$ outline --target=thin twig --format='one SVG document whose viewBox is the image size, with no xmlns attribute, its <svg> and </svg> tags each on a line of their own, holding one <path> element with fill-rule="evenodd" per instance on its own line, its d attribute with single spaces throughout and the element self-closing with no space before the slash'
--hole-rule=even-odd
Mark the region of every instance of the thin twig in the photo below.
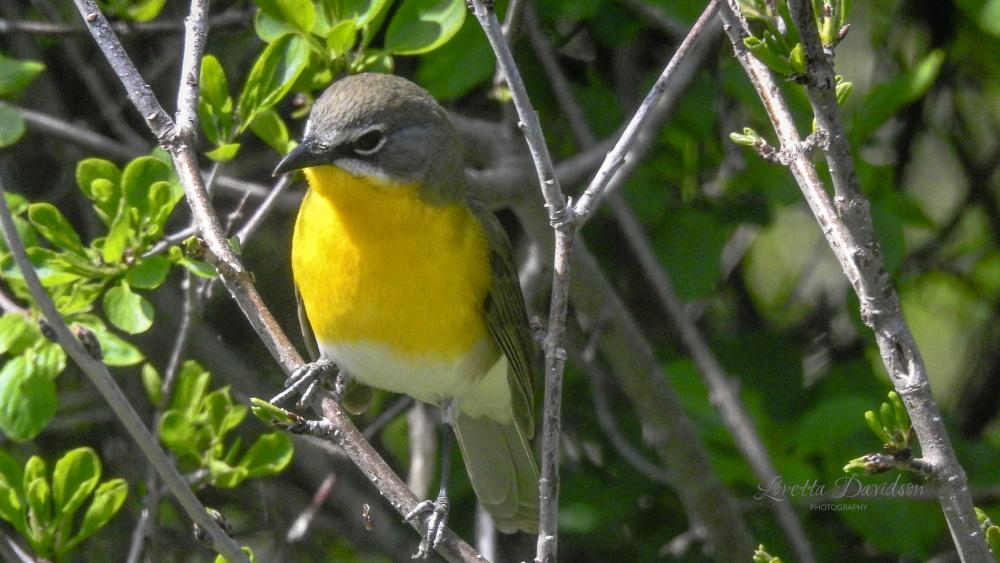
<svg viewBox="0 0 1000 563">
<path fill-rule="evenodd" d="M 121 104 L 116 103 L 103 79 L 84 56 L 81 41 L 74 37 L 70 37 L 58 43 L 70 62 L 69 68 L 80 78 L 90 95 L 91 104 L 95 105 L 98 112 L 114 133 L 124 142 L 129 144 L 140 145 L 144 143 L 144 139 L 131 126 L 124 118 L 121 111 Z M 48 0 L 35 1 L 36 6 L 48 17 L 54 20 L 59 18 L 60 14 Z"/>
<path fill-rule="evenodd" d="M 190 340 L 192 325 L 196 312 L 197 291 L 194 285 L 195 280 L 190 271 L 185 270 L 182 283 L 183 301 L 179 326 L 164 372 L 160 388 L 160 401 L 155 410 L 150 426 L 151 432 L 158 432 L 164 412 L 169 408 L 182 358 Z M 155 472 L 151 472 L 147 479 L 147 493 L 143 501 L 143 508 L 134 530 L 126 562 L 137 563 L 142 554 L 147 538 L 151 533 L 156 522 L 156 510 L 160 501 L 160 486 Z"/>
<path fill-rule="evenodd" d="M 295 543 L 301 541 L 308 532 L 315 517 L 319 510 L 329 497 L 333 490 L 336 484 L 336 473 L 329 472 L 314 494 L 310 502 L 290 526 L 285 536 L 285 541 L 289 543 Z"/>
<path fill-rule="evenodd" d="M 92 35 L 127 91 L 129 99 L 139 112 L 160 144 L 166 146 L 170 144 L 170 137 L 173 132 L 173 121 L 159 103 L 150 86 L 144 80 L 125 51 L 104 15 L 94 0 L 73 0 Z M 113 99 L 110 95 L 105 99 Z"/>
<path fill-rule="evenodd" d="M 208 30 L 207 11 L 208 0 L 191 0 L 190 14 L 185 18 L 185 45 L 182 58 L 177 101 L 177 109 L 174 126 L 174 135 L 189 142 L 197 138 L 197 111 L 199 102 L 201 61 L 205 46 Z"/>
<path fill-rule="evenodd" d="M 586 149 L 595 143 L 594 137 L 580 107 L 570 90 L 566 79 L 556 60 L 554 51 L 542 34 L 533 13 L 530 11 L 525 15 L 529 38 L 547 73 L 560 107 L 580 145 Z M 759 438 L 754 431 L 752 423 L 726 379 L 713 378 L 716 372 L 709 373 L 700 369 L 711 390 L 723 384 L 726 388 L 712 395 L 713 400 L 725 402 L 723 412 L 733 412 L 742 416 L 724 417 L 737 443 L 743 438 L 747 441 L 741 449 L 754 468 L 765 466 L 771 470 L 757 473 L 762 482 L 769 482 L 776 473 Z M 617 451 L 638 471 L 654 481 L 670 484 L 667 473 L 647 460 L 621 436 L 604 396 L 604 377 L 592 357 L 581 361 L 590 376 L 598 420 Z M 655 130 L 694 75 L 693 70 L 679 66 L 691 59 L 700 60 L 704 55 L 694 53 L 678 62 L 667 87 L 673 90 L 670 95 L 665 94 L 642 126 L 646 131 L 637 135 L 629 154 L 636 154 L 616 174 L 612 182 L 623 182 L 638 165 L 645 153 L 653 143 L 647 140 L 655 137 L 650 130 Z M 633 248 L 640 254 L 640 261 L 649 279 L 660 289 L 665 286 L 655 283 L 667 274 L 659 263 L 647 238 L 619 192 L 610 192 L 607 197 Z M 790 506 L 777 507 L 779 520 L 785 526 L 801 561 L 814 561 L 808 541 L 798 520 Z M 683 314 L 683 308 L 666 279 L 666 286 L 673 301 L 665 301 L 661 292 L 661 298 L 677 323 L 702 344 L 700 352 L 718 366 L 694 325 Z M 712 35 L 715 28 L 709 27 L 700 33 Z M 699 363 L 700 368 L 712 367 Z M 620 211 L 623 205 L 628 214 Z"/>
<path fill-rule="evenodd" d="M 292 184 L 291 175 L 286 174 L 282 176 L 270 191 L 251 216 L 235 235 L 241 244 L 245 244 L 274 208 L 282 195 Z"/>
<path fill-rule="evenodd" d="M 219 528 L 218 524 L 211 518 L 144 425 L 109 372 L 106 365 L 94 359 L 74 336 L 57 311 L 54 304 L 45 292 L 27 255 L 6 202 L 6 192 L 0 182 L 0 221 L 10 250 L 36 303 L 40 308 L 46 321 L 56 336 L 60 345 L 87 375 L 180 503 L 188 515 L 208 532 L 215 548 L 229 560 L 247 562 L 238 545 Z"/>
<path fill-rule="evenodd" d="M 13 538 L 0 531 L 0 555 L 6 561 L 10 563 L 34 563 L 35 559 L 24 550 Z"/>
<path fill-rule="evenodd" d="M 859 298 L 862 320 L 873 329 L 882 358 L 894 386 L 906 405 L 925 458 L 932 466 L 938 497 L 962 561 L 987 561 L 990 556 L 975 514 L 964 471 L 956 459 L 939 410 L 931 394 L 926 369 L 911 332 L 901 314 L 899 297 L 886 274 L 880 248 L 873 235 L 869 202 L 861 195 L 836 102 L 828 103 L 832 90 L 832 65 L 821 47 L 809 1 L 796 0 L 789 3 L 794 22 L 805 45 L 807 64 L 807 90 L 818 124 L 828 130 L 830 141 L 827 158 L 836 193 L 835 201 L 831 202 L 812 163 L 804 151 L 793 120 L 773 78 L 764 66 L 747 52 L 743 40 L 747 33 L 737 0 L 728 0 L 729 10 L 722 11 L 725 25 L 738 60 L 749 76 L 762 101 L 780 140 L 783 151 L 790 151 L 792 158 L 789 167 L 831 247 Z"/>
<path fill-rule="evenodd" d="M 596 207 L 600 197 L 614 174 L 623 163 L 631 147 L 665 91 L 677 68 L 696 42 L 706 33 L 706 29 L 713 21 L 719 9 L 719 0 L 711 0 L 703 12 L 674 53 L 654 85 L 641 104 L 618 141 L 589 185 L 574 206 L 573 213 L 581 221 L 585 221 L 592 213 Z"/>
<path fill-rule="evenodd" d="M 509 88 L 520 120 L 519 124 L 531 154 L 555 236 L 552 289 L 549 320 L 544 344 L 545 362 L 545 385 L 542 422 L 542 453 L 539 484 L 540 505 L 539 516 L 539 532 L 536 553 L 536 562 L 547 563 L 556 561 L 558 532 L 559 458 L 562 380 L 566 357 L 564 346 L 566 319 L 569 297 L 570 268 L 575 230 L 571 215 L 572 211 L 560 187 L 537 115 L 532 107 L 512 54 L 504 38 L 492 4 L 479 0 L 472 0 L 471 7 L 493 49 Z"/>
<path fill-rule="evenodd" d="M 6 313 L 14 313 L 27 316 L 31 313 L 28 308 L 23 307 L 12 298 L 9 296 L 0 288 L 0 310 Z"/>
<path fill-rule="evenodd" d="M 657 296 L 666 309 L 709 390 L 709 399 L 719 412 L 737 447 L 760 483 L 774 482 L 778 474 L 749 414 L 740 400 L 738 390 L 724 370 L 693 321 L 688 317 L 683 304 L 674 289 L 668 273 L 658 259 L 635 214 L 619 192 L 608 197 L 609 204 L 645 274 L 652 284 Z M 788 503 L 768 503 L 796 553 L 797 561 L 812 562 L 816 560 L 810 543 L 798 516 Z"/>
</svg>

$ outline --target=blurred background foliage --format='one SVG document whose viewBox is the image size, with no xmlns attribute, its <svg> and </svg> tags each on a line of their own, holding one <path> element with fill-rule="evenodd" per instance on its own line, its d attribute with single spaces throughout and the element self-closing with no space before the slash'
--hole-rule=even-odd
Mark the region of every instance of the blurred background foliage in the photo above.
<svg viewBox="0 0 1000 563">
<path fill-rule="evenodd" d="M 889 384 L 869 330 L 860 321 L 856 299 L 788 172 L 733 143 L 728 136 L 749 126 L 774 143 L 764 111 L 727 43 L 716 32 L 712 48 L 656 137 L 654 148 L 622 189 L 688 311 L 734 382 L 785 484 L 822 483 L 832 493 L 847 461 L 879 448 L 863 417 L 885 399 Z M 1000 318 L 1000 66 L 1000 4 L 990 0 L 854 0 L 848 19 L 851 28 L 836 50 L 836 71 L 854 86 L 843 108 L 861 183 L 870 198 L 879 240 L 979 507 L 1000 514 Z M 494 58 L 476 21 L 455 1 L 226 0 L 213 3 L 202 106 L 204 166 L 245 182 L 219 183 L 215 196 L 219 215 L 238 226 L 265 194 L 278 156 L 299 136 L 309 104 L 328 82 L 345 71 L 390 71 L 413 78 L 458 115 L 504 124 L 512 112 L 494 81 Z M 153 142 L 68 2 L 0 0 L 0 125 L 6 185 L 27 201 L 52 203 L 79 236 L 73 247 L 110 236 L 111 219 L 94 213 L 76 163 L 99 156 L 124 169 L 133 157 L 150 154 Z M 599 382 L 571 361 L 565 382 L 560 551 L 562 561 L 707 561 L 676 492 L 642 472 L 617 451 L 596 409 L 609 411 L 620 433 L 644 455 L 643 424 L 611 377 Z M 175 452 L 192 465 L 233 462 L 202 483 L 201 499 L 226 514 L 240 542 L 252 546 L 260 561 L 378 561 L 405 559 L 418 541 L 347 461 L 298 438 L 295 458 L 284 473 L 223 489 L 239 466 L 232 450 L 199 459 L 199 452 Z M 130 286 L 127 268 L 102 272 L 90 304 L 106 289 L 116 294 L 78 314 L 130 358 L 114 374 L 148 420 L 163 400 L 156 393 L 183 315 L 184 278 L 201 288 L 187 354 L 189 372 L 208 370 L 226 408 L 277 392 L 284 377 L 222 289 L 203 285 L 184 271 L 206 274 L 202 266 L 170 250 L 153 284 Z M 612 138 L 635 108 L 704 4 L 663 0 L 540 0 L 531 4 L 596 138 Z M 759 484 L 742 458 L 612 213 L 602 209 L 583 231 L 605 272 L 656 350 L 659 362 L 757 541 L 789 561 L 793 552 L 759 492 Z M 141 508 L 148 468 L 78 370 L 56 357 L 48 369 L 43 423 L 0 436 L 0 447 L 22 465 L 34 454 L 51 460 L 84 445 L 99 453 L 105 475 L 125 478 L 132 493 L 107 527 L 66 557 L 78 561 L 123 560 Z M 819 560 L 911 561 L 952 552 L 945 522 L 929 488 L 927 498 L 791 498 Z M 161 0 L 106 0 L 101 4 L 118 23 L 128 52 L 168 109 L 174 105 L 186 4 Z M 289 333 L 297 330 L 288 256 L 291 228 L 302 187 L 281 196 L 273 213 L 242 251 L 269 306 Z M 522 32 L 515 32 L 515 54 L 557 161 L 581 152 L 534 50 Z M 210 553 L 195 546 L 183 515 L 164 499 L 148 555 L 154 561 L 210 560 Z M 410 456 L 406 420 L 401 416 L 373 439 L 403 476 Z M 330 472 L 337 482 L 305 539 L 289 543 L 285 534 Z M 451 525 L 464 537 L 472 538 L 473 495 L 456 459 Z M 129 248 L 144 253 L 190 221 L 181 203 L 160 232 L 132 237 Z M 788 81 L 783 87 L 803 133 L 810 128 L 809 105 L 800 87 Z M 235 431 L 247 444 L 273 440 L 262 425 L 247 422 Z M 501 552 L 525 558 L 531 538 L 501 538 Z M 528 294 L 533 313 L 547 312 L 547 281 Z M 524 257 L 530 241 L 511 214 L 502 214 Z M 470 163 L 488 170 L 494 155 L 469 141 Z M 379 396 L 376 408 L 358 419 L 363 429 L 395 398 Z M 13 270 L 0 286 L 27 306 Z M 3 347 L 5 371 L 27 345 Z M 863 482 L 919 482 L 892 472 Z M 173 425 L 170 443 L 184 445 L 189 430 Z M 107 258 L 105 241 L 78 252 Z M 374 530 L 359 515 L 364 502 L 372 506 Z M 499 135 L 495 143 L 513 143 L 523 159 L 517 136 Z M 78 132 L 97 133 L 105 140 L 80 138 Z M 169 174 L 157 179 L 177 191 Z"/>
</svg>

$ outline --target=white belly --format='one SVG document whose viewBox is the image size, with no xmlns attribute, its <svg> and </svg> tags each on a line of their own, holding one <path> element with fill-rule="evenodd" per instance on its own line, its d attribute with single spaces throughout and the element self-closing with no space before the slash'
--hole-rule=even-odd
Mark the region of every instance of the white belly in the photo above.
<svg viewBox="0 0 1000 563">
<path fill-rule="evenodd" d="M 483 340 L 468 353 L 453 359 L 405 356 L 396 353 L 381 344 L 366 342 L 321 342 L 320 347 L 325 355 L 336 362 L 340 368 L 359 381 L 371 387 L 409 395 L 421 401 L 439 406 L 450 400 L 463 412 L 474 417 L 484 416 L 502 423 L 512 421 L 510 391 L 507 376 L 508 361 L 502 352 L 496 360 L 497 353 L 487 340 Z"/>
</svg>

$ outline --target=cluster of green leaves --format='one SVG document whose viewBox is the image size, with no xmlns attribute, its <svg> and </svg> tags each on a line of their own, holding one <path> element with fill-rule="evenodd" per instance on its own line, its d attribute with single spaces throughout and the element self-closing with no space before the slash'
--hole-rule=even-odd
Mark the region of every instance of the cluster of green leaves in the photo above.
<svg viewBox="0 0 1000 563">
<path fill-rule="evenodd" d="M 744 44 L 755 56 L 774 71 L 793 80 L 806 74 L 805 51 L 789 13 L 787 1 L 771 2 L 764 0 L 740 0 L 741 7 L 753 34 L 744 39 Z M 831 51 L 843 38 L 847 30 L 847 15 L 849 11 L 849 0 L 813 0 L 813 10 L 823 47 Z"/>
<path fill-rule="evenodd" d="M 915 436 L 910 419 L 902 400 L 895 391 L 889 391 L 888 396 L 888 401 L 881 404 L 878 414 L 870 410 L 865 412 L 864 417 L 869 428 L 882 441 L 884 453 L 902 459 L 909 458 L 912 454 L 912 447 Z M 851 460 L 844 468 L 845 473 L 857 475 L 865 475 L 885 470 L 868 462 L 866 456 Z"/>
<path fill-rule="evenodd" d="M 174 265 L 181 265 L 202 276 L 212 275 L 211 267 L 185 257 L 177 246 L 159 254 L 145 255 L 164 235 L 165 223 L 183 194 L 169 161 L 160 155 L 135 158 L 122 169 L 107 160 L 89 159 L 80 162 L 76 172 L 77 184 L 107 231 L 86 244 L 67 218 L 52 203 L 31 203 L 16 194 L 7 194 L 7 201 L 30 260 L 40 280 L 66 322 L 81 332 L 94 334 L 103 361 L 112 367 L 139 364 L 144 354 L 105 325 L 105 320 L 113 327 L 130 335 L 147 331 L 153 325 L 154 311 L 150 302 L 135 290 L 150 290 L 162 285 Z M 0 317 L 0 354 L 9 355 L 0 375 L 0 429 L 14 440 L 29 440 L 42 430 L 55 413 L 57 401 L 54 380 L 65 367 L 66 357 L 62 349 L 44 338 L 38 324 L 39 312 L 33 308 L 18 312 L 9 312 Z M 24 303 L 33 303 L 22 274 L 5 245 L 0 243 L 0 278 Z M 98 301 L 104 318 L 93 313 Z"/>
<path fill-rule="evenodd" d="M 213 55 L 205 56 L 201 73 L 201 95 L 199 113 L 205 135 L 214 147 L 206 156 L 217 161 L 229 161 L 237 155 L 240 145 L 236 139 L 248 129 L 282 155 L 291 148 L 287 126 L 273 107 L 293 91 L 309 95 L 325 87 L 341 72 L 392 71 L 393 56 L 423 54 L 438 48 L 458 32 L 466 18 L 463 0 L 403 0 L 394 12 L 390 0 L 256 0 L 259 8 L 255 21 L 256 33 L 267 44 L 255 61 L 236 100 L 232 97 L 223 67 Z M 391 11 L 395 15 L 386 23 L 383 47 L 374 47 L 373 42 Z"/>
<path fill-rule="evenodd" d="M 774 556 L 767 552 L 764 545 L 760 544 L 754 553 L 752 559 L 753 563 L 782 563 L 782 559 L 780 557 Z"/>
<path fill-rule="evenodd" d="M 8 98 L 17 94 L 30 84 L 45 68 L 44 63 L 28 60 L 18 60 L 9 58 L 0 53 L 0 98 Z M 0 101 L 0 148 L 9 146 L 17 142 L 25 134 L 25 126 L 23 118 L 15 109 L 6 103 Z"/>
<path fill-rule="evenodd" d="M 8 454 L 0 449 L 0 517 L 10 523 L 17 532 L 28 541 L 39 558 L 60 560 L 74 547 L 100 530 L 119 510 L 127 496 L 128 488 L 124 479 L 112 479 L 101 482 L 102 464 L 95 452 L 89 448 L 77 448 L 63 455 L 56 463 L 50 475 L 43 458 L 32 456 L 23 468 Z M 89 503 L 81 518 L 76 518 L 76 514 L 89 498 Z"/>
<path fill-rule="evenodd" d="M 293 448 L 291 441 L 283 432 L 273 432 L 259 437 L 244 452 L 242 438 L 231 439 L 230 435 L 245 418 L 249 409 L 245 406 L 234 404 L 227 386 L 209 391 L 210 374 L 194 361 L 186 361 L 180 369 L 175 390 L 164 413 L 159 430 L 160 439 L 168 449 L 177 455 L 178 460 L 190 470 L 206 470 L 208 484 L 222 488 L 236 487 L 246 479 L 277 474 L 285 468 L 292 458 Z M 162 401 L 160 377 L 148 364 L 144 368 L 143 378 L 147 393 L 156 405 Z"/>
</svg>

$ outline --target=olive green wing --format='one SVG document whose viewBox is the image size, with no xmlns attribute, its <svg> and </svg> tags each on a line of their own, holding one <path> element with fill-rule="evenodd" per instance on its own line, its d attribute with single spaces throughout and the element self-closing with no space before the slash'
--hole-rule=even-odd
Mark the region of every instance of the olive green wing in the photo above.
<svg viewBox="0 0 1000 563">
<path fill-rule="evenodd" d="M 525 304 L 512 254 L 511 244 L 503 228 L 493 213 L 474 201 L 470 205 L 482 224 L 487 235 L 493 284 L 483 306 L 483 313 L 490 333 L 508 360 L 508 381 L 511 395 L 514 418 L 522 432 L 530 439 L 534 434 L 534 415 L 535 411 L 534 382 L 538 372 Z"/>
</svg>

